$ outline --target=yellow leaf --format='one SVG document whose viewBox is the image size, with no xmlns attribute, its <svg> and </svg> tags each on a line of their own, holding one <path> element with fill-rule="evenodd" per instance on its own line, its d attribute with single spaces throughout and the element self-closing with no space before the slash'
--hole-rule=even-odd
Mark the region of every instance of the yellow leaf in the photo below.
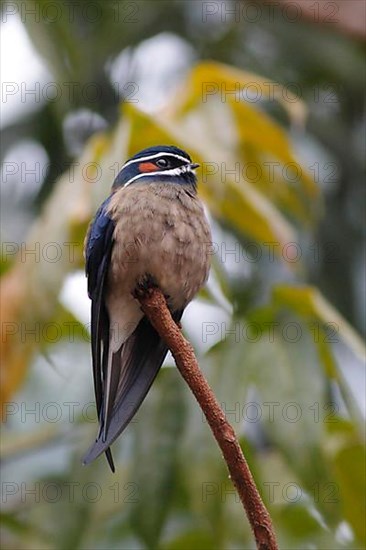
<svg viewBox="0 0 366 550">
<path fill-rule="evenodd" d="M 223 102 L 233 100 L 236 92 L 238 101 L 247 99 L 254 104 L 262 99 L 275 100 L 283 106 L 293 122 L 299 125 L 303 125 L 306 119 L 307 109 L 302 100 L 285 87 L 269 79 L 264 78 L 256 74 L 223 64 L 211 61 L 205 61 L 200 63 L 193 69 L 187 82 L 183 85 L 179 95 L 175 99 L 171 109 L 178 114 L 190 109 L 199 102 L 207 102 L 214 94 L 218 94 Z"/>
</svg>

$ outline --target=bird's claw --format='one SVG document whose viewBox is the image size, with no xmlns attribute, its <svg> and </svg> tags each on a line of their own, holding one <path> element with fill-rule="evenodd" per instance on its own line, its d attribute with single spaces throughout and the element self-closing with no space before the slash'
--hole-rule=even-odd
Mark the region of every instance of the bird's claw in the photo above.
<svg viewBox="0 0 366 550">
<path fill-rule="evenodd" d="M 137 284 L 133 292 L 133 296 L 136 298 L 146 297 L 147 295 L 151 294 L 151 291 L 155 288 L 157 288 L 157 285 L 154 279 L 150 274 L 146 274 Z"/>
</svg>

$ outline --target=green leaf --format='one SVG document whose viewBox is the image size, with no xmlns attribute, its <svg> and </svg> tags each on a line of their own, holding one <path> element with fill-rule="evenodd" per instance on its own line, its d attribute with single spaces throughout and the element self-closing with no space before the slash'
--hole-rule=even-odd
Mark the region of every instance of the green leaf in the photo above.
<svg viewBox="0 0 366 550">
<path fill-rule="evenodd" d="M 366 469 L 365 448 L 362 444 L 355 445 L 342 448 L 334 455 L 333 463 L 339 485 L 339 495 L 344 515 L 347 520 L 352 527 L 359 541 L 366 545 L 366 525 L 365 521 L 366 513 L 366 504 L 365 500 L 366 488 L 366 480 L 365 473 Z"/>
<path fill-rule="evenodd" d="M 366 351 L 365 346 L 361 338 L 351 326 L 331 304 L 325 299 L 318 289 L 310 286 L 299 286 L 277 285 L 273 288 L 273 299 L 275 304 L 279 306 L 285 306 L 298 313 L 301 317 L 318 320 L 333 327 L 336 332 L 357 356 L 363 361 L 365 356 Z"/>
<path fill-rule="evenodd" d="M 175 537 L 168 540 L 168 541 L 161 545 L 161 550 L 186 550 L 189 548 L 203 550 L 212 550 L 213 547 L 215 547 L 215 540 L 213 536 L 211 536 L 209 532 L 205 531 L 194 530 L 192 531 L 187 531 Z"/>
</svg>

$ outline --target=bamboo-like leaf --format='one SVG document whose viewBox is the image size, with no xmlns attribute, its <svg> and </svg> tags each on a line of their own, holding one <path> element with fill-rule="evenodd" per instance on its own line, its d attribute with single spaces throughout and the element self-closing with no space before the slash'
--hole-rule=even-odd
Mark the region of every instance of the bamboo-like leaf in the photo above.
<svg viewBox="0 0 366 550">
<path fill-rule="evenodd" d="M 353 528 L 358 539 L 364 544 L 366 544 L 366 532 L 365 517 L 366 513 L 365 500 L 366 489 L 365 476 L 365 448 L 361 445 L 355 445 L 355 446 L 343 449 L 339 451 L 334 459 L 334 464 L 340 484 L 340 494 L 342 501 L 345 516 Z"/>
<path fill-rule="evenodd" d="M 277 305 L 289 307 L 303 317 L 317 320 L 321 322 L 330 324 L 336 332 L 357 356 L 357 357 L 363 361 L 366 353 L 365 346 L 359 335 L 334 307 L 325 299 L 318 289 L 310 286 L 299 286 L 277 285 L 273 290 L 273 297 L 274 301 Z"/>
</svg>

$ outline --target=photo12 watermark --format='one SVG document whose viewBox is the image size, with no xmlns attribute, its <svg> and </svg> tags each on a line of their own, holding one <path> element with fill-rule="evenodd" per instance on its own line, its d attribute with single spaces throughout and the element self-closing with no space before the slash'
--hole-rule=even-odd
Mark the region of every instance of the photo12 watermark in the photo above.
<svg viewBox="0 0 366 550">
<path fill-rule="evenodd" d="M 279 259 L 287 263 L 294 264 L 304 261 L 308 263 L 336 263 L 340 261 L 340 245 L 333 241 L 323 243 L 315 242 L 303 246 L 294 241 L 283 243 L 276 241 L 271 241 L 260 243 L 254 241 L 248 242 L 244 245 L 238 241 L 227 243 L 225 239 L 221 241 L 205 242 L 201 243 L 202 254 L 212 256 L 223 264 L 237 264 L 246 263 L 253 264 L 261 262 L 274 263 Z M 84 247 L 84 240 L 79 242 L 75 241 L 48 241 L 25 242 L 5 241 L 1 243 L 1 257 L 3 262 L 10 262 L 16 259 L 21 263 L 67 263 L 77 268 L 80 263 L 81 252 Z M 127 241 L 120 244 L 125 263 L 135 263 L 139 261 L 140 253 L 140 246 L 134 241 Z M 141 234 L 141 241 L 148 240 L 148 235 Z"/>
<path fill-rule="evenodd" d="M 95 504 L 100 502 L 104 497 L 116 504 L 135 504 L 139 502 L 141 497 L 141 493 L 139 484 L 131 481 L 123 483 L 117 481 L 110 485 L 101 484 L 93 481 L 82 483 L 73 481 L 53 482 L 22 482 L 2 481 L 0 485 L 1 489 L 1 501 L 3 505 L 11 504 L 15 501 L 26 505 L 43 503 L 50 504 L 55 504 L 61 501 L 72 503 L 82 502 L 90 504 Z"/>
<path fill-rule="evenodd" d="M 302 20 L 304 16 L 314 22 L 332 24 L 339 22 L 339 4 L 333 1 L 323 2 L 310 0 L 305 4 L 296 0 L 288 1 L 266 1 L 262 2 L 252 1 L 202 1 L 201 21 L 208 24 L 216 22 L 227 23 L 257 23 L 261 22 L 274 23 L 276 19 L 280 19 L 287 23 L 294 23 Z"/>
<path fill-rule="evenodd" d="M 311 402 L 307 405 L 301 404 L 295 401 L 282 402 L 276 401 L 269 401 L 261 403 L 255 401 L 243 402 L 236 401 L 235 403 L 220 402 L 220 404 L 226 419 L 230 422 L 237 424 L 247 423 L 252 424 L 256 424 L 262 422 L 269 424 L 280 422 L 285 422 L 290 424 L 294 424 L 304 420 L 317 424 L 322 423 L 328 424 L 340 422 L 340 418 L 339 414 L 340 410 L 338 403 L 334 402 L 321 403 L 319 402 Z M 206 417 L 202 414 L 202 422 L 207 423 Z"/>
<path fill-rule="evenodd" d="M 314 321 L 308 324 L 304 334 L 304 326 L 298 322 L 292 321 L 281 323 L 274 321 L 263 322 L 247 321 L 224 322 L 203 321 L 201 327 L 201 342 L 214 344 L 219 340 L 224 342 L 228 340 L 231 344 L 248 343 L 257 343 L 261 341 L 272 344 L 276 341 L 297 344 L 303 337 L 310 338 L 316 344 L 335 344 L 339 342 L 339 326 L 334 322 L 320 322 Z M 15 338 L 21 343 L 31 343 L 38 344 L 42 343 L 53 344 L 63 341 L 67 343 L 74 343 L 79 340 L 90 343 L 91 323 L 86 324 L 76 321 L 21 322 L 9 321 L 2 321 L 1 326 L 1 343 L 6 344 Z M 119 342 L 125 333 L 131 333 L 135 327 L 134 323 L 127 322 L 123 324 L 115 322 L 110 325 L 110 342 Z"/>
<path fill-rule="evenodd" d="M 55 424 L 59 423 L 76 424 L 80 422 L 95 424 L 98 420 L 96 406 L 94 401 L 84 403 L 77 401 L 66 401 L 62 402 L 54 401 L 43 402 L 37 401 L 32 402 L 28 401 L 11 401 L 2 403 L 1 406 L 2 419 L 6 422 L 17 422 L 23 424 Z M 124 402 L 122 407 L 115 412 L 114 417 L 117 421 L 120 415 L 123 420 L 127 413 L 136 409 L 136 403 L 129 399 Z M 138 422 L 138 417 L 139 413 L 136 413 L 130 423 L 131 424 Z"/>
<path fill-rule="evenodd" d="M 18 1 L 6 0 L 2 2 L 1 19 L 1 23 L 6 23 L 14 16 L 19 17 L 22 23 L 41 23 L 52 24 L 62 21 L 70 24 L 77 23 L 81 21 L 88 24 L 103 23 L 103 20 L 111 24 L 137 24 L 141 19 L 141 15 L 143 12 L 143 2 L 139 1 L 131 1 L 109 0 L 102 3 L 91 0 L 83 0 L 81 3 L 74 0 L 61 0 L 29 2 L 28 0 Z"/>
<path fill-rule="evenodd" d="M 204 343 L 216 343 L 218 339 L 223 342 L 227 341 L 237 344 L 241 342 L 252 343 L 257 343 L 261 340 L 271 344 L 276 341 L 285 342 L 292 344 L 298 343 L 304 336 L 304 326 L 298 322 L 294 321 L 290 321 L 283 323 L 275 321 L 265 321 L 261 323 L 255 321 L 239 322 L 241 321 L 229 322 L 224 322 L 203 321 L 201 327 L 201 341 Z M 315 344 L 321 343 L 330 344 L 334 344 L 339 342 L 339 327 L 337 323 L 333 322 L 318 322 L 314 321 L 307 324 L 305 337 L 310 337 Z"/>
<path fill-rule="evenodd" d="M 55 103 L 62 100 L 66 102 L 73 103 L 79 98 L 85 103 L 89 104 L 98 103 L 101 99 L 105 91 L 103 85 L 97 82 L 89 82 L 83 83 L 76 81 L 61 82 L 61 83 L 53 81 L 45 83 L 37 82 L 30 84 L 26 82 L 4 81 L 1 85 L 1 103 L 4 104 L 8 102 L 10 98 L 16 97 L 22 103 L 32 102 L 36 104 L 41 103 Z M 122 99 L 126 103 L 139 103 L 138 92 L 139 94 L 139 86 L 136 82 L 130 81 L 122 84 L 118 82 L 112 82 L 112 90 L 115 97 L 115 101 Z"/>
<path fill-rule="evenodd" d="M 333 482 L 315 482 L 310 488 L 306 490 L 298 483 L 294 481 L 283 483 L 279 481 L 264 481 L 262 484 L 262 493 L 266 501 L 270 503 L 297 503 L 301 501 L 310 502 L 316 504 L 320 503 L 327 504 L 336 504 L 340 501 L 339 487 L 337 483 Z M 222 503 L 226 503 L 232 501 L 239 503 L 240 499 L 238 494 L 232 483 L 224 482 L 204 481 L 201 486 L 201 498 L 203 503 L 207 503 L 218 500 Z"/>
<path fill-rule="evenodd" d="M 261 162 L 252 161 L 244 162 L 237 161 L 232 163 L 212 161 L 205 161 L 201 163 L 198 177 L 205 184 L 214 181 L 222 184 L 239 183 L 243 181 L 255 185 L 263 181 L 269 184 L 294 186 L 301 183 L 305 177 L 311 177 L 315 183 L 323 185 L 338 183 L 340 176 L 340 168 L 338 164 L 330 161 L 322 163 L 317 161 L 307 166 L 301 166 L 293 161 L 282 163 L 278 161 L 271 161 L 265 160 Z M 79 178 L 88 183 L 93 184 L 104 180 L 113 182 L 125 163 L 117 161 L 107 167 L 94 161 L 83 163 L 76 161 L 61 164 L 33 162 L 25 161 L 17 162 L 9 160 L 4 160 L 1 169 L 2 184 L 12 184 L 15 178 L 19 183 L 27 184 L 30 178 L 37 182 L 41 181 L 46 177 L 51 166 L 56 176 L 65 175 L 70 183 L 74 183 Z"/>
<path fill-rule="evenodd" d="M 316 104 L 338 104 L 345 90 L 339 82 L 333 82 L 317 84 L 312 87 L 306 87 L 295 81 L 288 81 L 282 84 L 271 81 L 249 81 L 244 84 L 239 81 L 229 83 L 220 81 L 210 80 L 201 83 L 201 99 L 203 103 L 207 102 L 213 97 L 218 98 L 223 103 L 227 103 L 231 102 L 238 103 L 243 102 L 254 104 L 264 101 L 269 102 L 279 102 L 296 103 L 304 100 L 311 101 Z"/>
</svg>

